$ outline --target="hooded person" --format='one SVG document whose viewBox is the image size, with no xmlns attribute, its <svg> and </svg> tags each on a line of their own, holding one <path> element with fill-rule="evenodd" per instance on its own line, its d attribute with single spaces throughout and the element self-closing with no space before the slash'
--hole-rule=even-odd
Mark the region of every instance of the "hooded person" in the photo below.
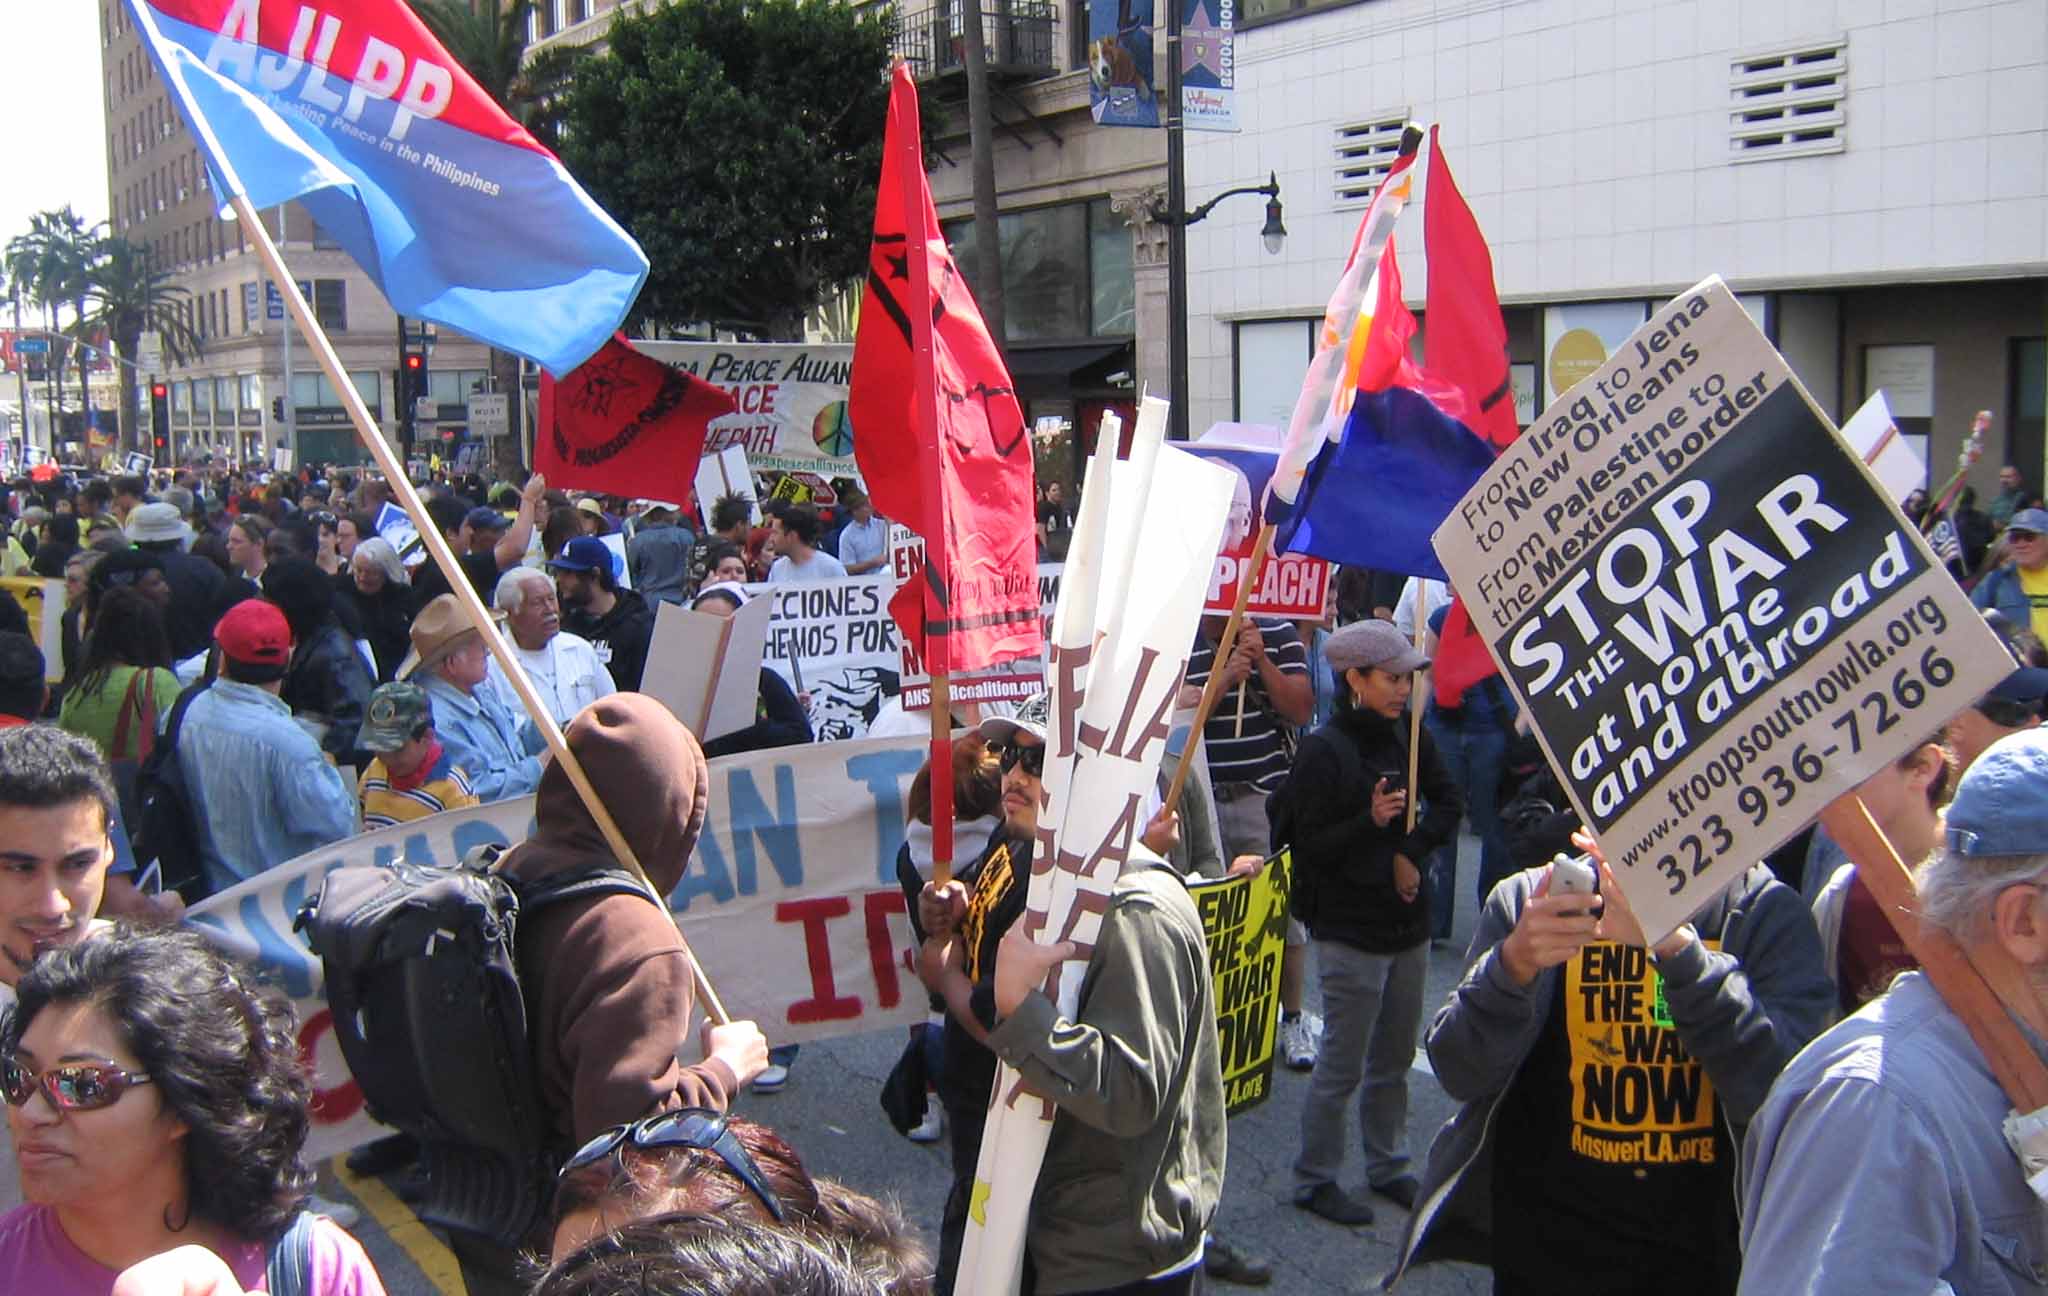
<svg viewBox="0 0 2048 1296">
<path fill-rule="evenodd" d="M 528 1031 L 553 1145 L 561 1161 L 603 1132 L 665 1110 L 696 1107 L 719 1111 L 766 1065 L 766 1040 L 752 1020 L 715 1026 L 699 1017 L 685 944 L 667 907 L 644 895 L 615 893 L 560 901 L 524 919 L 518 941 L 519 978 L 532 1009 Z M 664 897 L 678 885 L 704 826 L 709 789 L 707 763 L 696 738 L 662 704 L 644 695 L 620 693 L 597 700 L 576 715 L 565 729 L 566 743 L 596 788 L 631 790 L 607 799 L 607 808 L 654 886 Z M 533 834 L 502 857 L 499 867 L 522 887 L 549 877 L 620 867 L 602 832 L 559 763 L 550 762 L 538 786 Z M 470 1293 L 524 1292 L 516 1254 L 459 1232 L 450 1235 Z M 685 1066 L 677 1058 L 678 1042 L 700 1037 L 705 1060 Z"/>
</svg>

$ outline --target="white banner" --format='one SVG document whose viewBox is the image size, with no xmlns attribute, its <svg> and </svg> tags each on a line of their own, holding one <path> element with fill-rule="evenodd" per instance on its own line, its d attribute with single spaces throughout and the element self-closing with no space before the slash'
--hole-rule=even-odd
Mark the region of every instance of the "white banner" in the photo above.
<svg viewBox="0 0 2048 1296">
<path fill-rule="evenodd" d="M 1069 1020 L 1077 1014 L 1079 991 L 1112 889 L 1143 826 L 1139 813 L 1159 774 L 1174 708 L 1232 495 L 1231 472 L 1164 443 L 1165 401 L 1144 399 L 1127 463 L 1116 460 L 1117 430 L 1106 425 L 1088 470 L 1070 552 L 1072 569 L 1055 615 L 1049 651 L 1053 706 L 1033 869 L 1021 931 L 1043 943 L 1075 941 L 1079 952 L 1056 971 L 1055 1003 Z M 1029 1210 L 1054 1117 L 1053 1104 L 1028 1094 L 1018 1073 L 1006 1063 L 998 1071 L 977 1167 L 973 1198 L 983 1208 L 969 1219 L 956 1288 L 964 1296 L 1006 1296 L 1019 1288 Z"/>
<path fill-rule="evenodd" d="M 749 596 L 774 600 L 763 665 L 779 673 L 797 692 L 809 694 L 809 716 L 815 741 L 826 742 L 863 737 L 885 701 L 900 691 L 897 632 L 886 605 L 894 587 L 887 571 L 867 575 L 812 583 L 758 583 L 745 586 Z"/>
<path fill-rule="evenodd" d="M 704 453 L 708 458 L 733 445 L 745 450 L 749 465 L 756 470 L 806 470 L 829 476 L 858 476 L 853 454 L 853 431 L 845 409 L 854 351 L 851 344 L 758 343 L 754 344 L 634 340 L 634 348 L 733 393 L 739 405 L 736 412 L 710 422 Z"/>
<path fill-rule="evenodd" d="M 683 933 L 733 1016 L 758 1020 L 773 1045 L 832 1037 L 925 1020 L 928 1004 L 909 964 L 913 946 L 894 865 L 903 836 L 905 794 L 927 751 L 922 739 L 899 739 L 783 748 L 715 760 L 710 763 L 709 819 L 683 880 L 668 900 Z M 476 845 L 516 843 L 532 829 L 533 797 L 439 815 L 352 838 L 286 863 L 203 902 L 188 915 L 292 998 L 300 1021 L 300 1046 L 314 1072 L 315 1124 L 307 1152 L 313 1160 L 334 1156 L 378 1135 L 332 1036 L 320 964 L 292 927 L 298 911 L 334 867 L 365 862 L 451 865 Z M 694 1034 L 679 1044 L 690 1057 L 698 1053 Z"/>
</svg>

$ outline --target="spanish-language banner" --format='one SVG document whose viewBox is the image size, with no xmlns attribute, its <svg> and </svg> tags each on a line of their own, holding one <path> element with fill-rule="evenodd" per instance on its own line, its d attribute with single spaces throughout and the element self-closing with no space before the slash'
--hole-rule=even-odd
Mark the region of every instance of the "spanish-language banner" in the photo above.
<svg viewBox="0 0 2048 1296">
<path fill-rule="evenodd" d="M 927 998 L 908 966 L 912 942 L 894 866 L 903 835 L 905 794 L 926 753 L 922 739 L 903 739 L 789 747 L 711 761 L 709 817 L 692 861 L 668 902 L 686 938 L 734 1018 L 757 1020 L 773 1045 L 845 1035 L 925 1020 Z M 363 862 L 452 865 L 476 845 L 517 843 L 532 830 L 532 796 L 439 815 L 348 839 L 267 871 L 194 907 L 189 916 L 291 997 L 301 1022 L 299 1043 L 314 1073 L 316 1123 L 307 1154 L 316 1159 L 335 1155 L 379 1135 L 332 1037 L 320 963 L 293 929 L 293 919 L 332 868 Z M 689 1058 L 698 1055 L 695 1034 L 677 1044 Z"/>
<path fill-rule="evenodd" d="M 852 344 L 758 343 L 754 344 L 634 340 L 635 349 L 731 392 L 739 405 L 734 413 L 711 421 L 703 453 L 708 458 L 733 445 L 743 448 L 754 470 L 811 471 L 829 477 L 857 477 L 853 452 L 854 436 L 846 406 L 852 367 Z"/>
<path fill-rule="evenodd" d="M 1255 875 L 1191 882 L 1190 889 L 1202 918 L 1209 945 L 1226 1109 L 1233 1116 L 1259 1105 L 1269 1096 L 1279 1008 L 1280 969 L 1284 950 L 1292 872 L 1291 854 L 1283 849 Z"/>
<path fill-rule="evenodd" d="M 1185 128 L 1191 130 L 1233 132 L 1239 129 L 1234 83 L 1234 30 L 1238 0 L 1168 0 L 1181 5 L 1182 113 Z"/>
<path fill-rule="evenodd" d="M 1153 86 L 1153 0 L 1088 0 L 1089 32 L 1088 60 L 1091 115 L 1097 123 L 1105 126 L 1160 127 L 1159 104 Z"/>
<path fill-rule="evenodd" d="M 1713 277 L 1664 306 L 1511 444 L 1433 536 L 1436 549 L 1502 672 L 1526 707 L 1578 813 L 1596 833 L 1648 936 L 1662 938 L 1837 797 L 1931 733 L 2010 670 L 2010 658 L 1876 480 L 1847 448 L 1733 295 Z"/>
<path fill-rule="evenodd" d="M 887 572 L 818 582 L 747 585 L 750 596 L 774 600 L 763 665 L 779 673 L 797 693 L 808 694 L 811 726 L 817 742 L 863 737 L 886 701 L 900 692 L 898 635 L 887 605 L 895 585 Z"/>
<path fill-rule="evenodd" d="M 1278 450 L 1221 444 L 1204 439 L 1185 446 L 1186 451 L 1232 472 L 1233 492 L 1222 544 L 1216 556 L 1205 599 L 1205 611 L 1229 613 L 1235 605 L 1239 585 L 1250 566 L 1256 535 L 1263 522 L 1263 505 L 1278 459 Z M 1319 620 L 1325 615 L 1332 564 L 1323 559 L 1296 553 L 1269 553 L 1245 608 L 1249 614 Z"/>
</svg>

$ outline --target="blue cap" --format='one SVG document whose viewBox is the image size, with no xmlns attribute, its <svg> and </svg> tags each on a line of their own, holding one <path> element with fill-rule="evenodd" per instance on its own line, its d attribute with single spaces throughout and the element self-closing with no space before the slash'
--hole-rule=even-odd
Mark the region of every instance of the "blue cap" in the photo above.
<svg viewBox="0 0 2048 1296">
<path fill-rule="evenodd" d="M 2048 698 L 2048 668 L 2022 667 L 2013 671 L 1987 692 L 1986 696 L 2019 703 L 2032 707 L 2038 707 L 2044 698 Z"/>
<path fill-rule="evenodd" d="M 464 520 L 471 530 L 491 530 L 504 531 L 507 526 L 506 520 L 501 512 L 490 507 L 478 506 L 469 510 Z"/>
<path fill-rule="evenodd" d="M 2009 735 L 1988 747 L 1963 775 L 1946 817 L 1947 849 L 1959 855 L 1977 857 L 2048 854 L 2048 729 L 2034 728 Z"/>
<path fill-rule="evenodd" d="M 551 567 L 574 572 L 586 572 L 597 570 L 614 571 L 614 562 L 612 552 L 601 539 L 593 536 L 579 536 L 569 540 L 550 562 Z"/>
</svg>

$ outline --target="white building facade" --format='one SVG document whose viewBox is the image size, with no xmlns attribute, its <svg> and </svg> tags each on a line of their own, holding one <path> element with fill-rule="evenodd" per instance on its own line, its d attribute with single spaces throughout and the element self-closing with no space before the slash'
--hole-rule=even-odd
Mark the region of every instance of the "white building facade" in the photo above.
<svg viewBox="0 0 2048 1296">
<path fill-rule="evenodd" d="M 2024 0 L 1371 0 L 1311 8 L 1270 0 L 1248 7 L 1235 48 L 1240 135 L 1187 135 L 1188 200 L 1279 175 L 1290 237 L 1279 257 L 1262 250 L 1258 203 L 1227 203 L 1189 233 L 1191 427 L 1228 419 L 1283 425 L 1311 353 L 1314 330 L 1379 172 L 1394 151 L 1402 122 L 1437 123 L 1458 182 L 1492 248 L 1524 424 L 1672 294 L 1713 273 L 1731 283 L 1823 408 L 1840 420 L 1878 386 L 1889 393 L 1903 433 L 1925 436 L 1936 482 L 1946 477 L 1975 410 L 1997 411 L 1994 437 L 1971 481 L 1988 496 L 2000 462 L 2018 462 L 2037 490 L 2044 482 L 2044 336 L 2048 336 L 2048 3 Z M 1411 210 L 1396 233 L 1406 294 L 1419 313 L 1426 281 L 1419 210 Z"/>
</svg>

